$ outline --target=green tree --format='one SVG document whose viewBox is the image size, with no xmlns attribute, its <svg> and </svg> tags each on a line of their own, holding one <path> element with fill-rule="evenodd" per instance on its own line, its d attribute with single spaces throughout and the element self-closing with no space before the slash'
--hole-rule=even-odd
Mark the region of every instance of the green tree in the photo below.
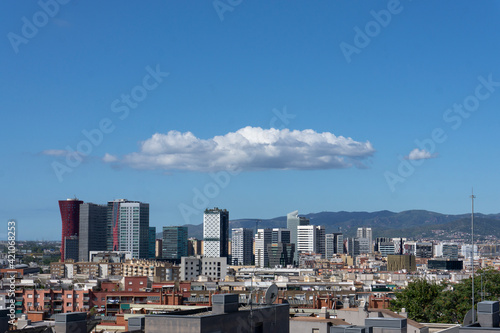
<svg viewBox="0 0 500 333">
<path fill-rule="evenodd" d="M 442 291 L 446 288 L 446 284 L 439 284 L 422 279 L 416 279 L 408 284 L 406 288 L 395 293 L 396 299 L 391 302 L 391 309 L 394 311 L 401 311 L 402 308 L 405 308 L 408 314 L 408 318 L 420 322 L 433 322 L 437 319 L 436 314 L 435 302 Z"/>
</svg>

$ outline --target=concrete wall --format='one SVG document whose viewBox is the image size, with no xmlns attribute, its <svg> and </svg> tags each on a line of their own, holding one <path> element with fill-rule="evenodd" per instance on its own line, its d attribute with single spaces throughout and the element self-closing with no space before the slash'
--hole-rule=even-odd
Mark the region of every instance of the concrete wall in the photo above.
<svg viewBox="0 0 500 333">
<path fill-rule="evenodd" d="M 308 332 L 306 333 L 312 332 L 313 329 L 319 329 L 319 333 L 330 333 L 329 328 L 330 330 L 330 323 L 325 322 L 309 321 L 290 320 L 290 327 L 289 332 L 292 333 L 303 333 Z"/>
</svg>

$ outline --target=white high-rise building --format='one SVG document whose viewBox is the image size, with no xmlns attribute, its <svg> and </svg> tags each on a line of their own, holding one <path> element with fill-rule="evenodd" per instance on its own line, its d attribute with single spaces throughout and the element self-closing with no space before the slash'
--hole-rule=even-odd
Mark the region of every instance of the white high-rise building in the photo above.
<svg viewBox="0 0 500 333">
<path fill-rule="evenodd" d="M 373 253 L 372 240 L 372 228 L 361 227 L 357 229 L 357 236 L 360 240 L 360 253 Z M 362 238 L 367 239 L 365 240 L 361 240 Z"/>
<path fill-rule="evenodd" d="M 229 225 L 229 215 L 228 211 L 224 209 L 215 208 L 213 209 L 206 209 L 204 213 L 203 222 L 203 253 L 205 257 L 228 257 Z"/>
<path fill-rule="evenodd" d="M 269 261 L 268 250 L 267 248 L 268 244 L 272 244 L 272 229 L 269 229 L 258 229 L 257 233 L 255 236 L 255 262 L 256 266 L 263 267 L 269 267 Z"/>
<path fill-rule="evenodd" d="M 297 237 L 298 233 L 297 228 L 298 226 L 309 225 L 309 219 L 308 219 L 304 217 L 300 217 L 298 216 L 298 212 L 297 210 L 287 214 L 287 229 L 290 230 L 290 242 L 294 244 L 295 244 L 296 252 L 295 250 L 294 257 L 294 262 L 298 264 L 298 246 Z"/>
<path fill-rule="evenodd" d="M 149 258 L 149 204 L 145 203 L 128 201 L 121 201 L 119 204 L 119 222 L 118 226 L 119 230 L 119 251 L 129 251 L 134 259 Z"/>
<path fill-rule="evenodd" d="M 232 265 L 252 265 L 253 249 L 253 230 L 249 228 L 233 228 L 232 231 L 231 245 L 231 249 Z"/>
<path fill-rule="evenodd" d="M 297 226 L 297 251 L 300 255 L 300 253 L 316 253 L 317 247 L 317 242 L 316 237 L 317 235 L 316 226 L 312 225 Z"/>
</svg>

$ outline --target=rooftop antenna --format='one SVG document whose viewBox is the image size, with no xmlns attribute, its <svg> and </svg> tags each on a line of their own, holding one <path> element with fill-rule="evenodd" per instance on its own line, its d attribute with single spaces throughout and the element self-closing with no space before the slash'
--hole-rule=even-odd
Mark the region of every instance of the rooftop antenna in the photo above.
<svg viewBox="0 0 500 333">
<path fill-rule="evenodd" d="M 473 189 L 472 187 L 472 192 L 470 197 L 471 199 L 472 206 L 471 221 L 471 243 L 472 241 L 471 248 L 471 256 L 472 276 L 472 323 L 475 323 L 475 316 L 474 307 L 475 303 L 474 296 L 474 248 L 474 199 L 475 197 L 473 193 Z"/>
</svg>

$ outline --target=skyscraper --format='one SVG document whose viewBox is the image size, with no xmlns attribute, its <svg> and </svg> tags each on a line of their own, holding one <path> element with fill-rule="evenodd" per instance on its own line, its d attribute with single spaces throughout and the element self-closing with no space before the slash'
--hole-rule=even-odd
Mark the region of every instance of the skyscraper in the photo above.
<svg viewBox="0 0 500 333">
<path fill-rule="evenodd" d="M 79 233 L 79 221 L 80 205 L 84 202 L 75 198 L 73 199 L 59 200 L 59 205 L 62 223 L 61 252 L 61 261 L 65 261 L 65 238 L 70 238 L 68 237 L 74 236 L 78 237 Z"/>
<path fill-rule="evenodd" d="M 203 245 L 203 252 L 205 257 L 228 257 L 229 226 L 229 214 L 227 210 L 222 210 L 216 207 L 213 209 L 206 209 L 204 213 L 203 226 L 203 236 L 204 240 Z"/>
<path fill-rule="evenodd" d="M 272 243 L 291 243 L 291 233 L 289 229 L 279 228 L 273 228 L 272 231 Z"/>
<path fill-rule="evenodd" d="M 330 259 L 333 255 L 334 254 L 343 254 L 344 252 L 343 239 L 343 235 L 344 234 L 336 232 L 338 233 L 330 233 L 325 235 L 325 258 Z"/>
<path fill-rule="evenodd" d="M 372 228 L 360 227 L 357 230 L 357 238 L 361 240 L 359 240 L 360 248 L 360 253 L 371 253 L 373 252 L 372 245 Z M 362 240 L 365 239 L 367 240 Z"/>
<path fill-rule="evenodd" d="M 231 253 L 232 255 L 232 265 L 251 265 L 253 257 L 253 229 L 249 228 L 233 228 L 232 231 L 231 243 L 232 247 Z"/>
<path fill-rule="evenodd" d="M 315 251 L 317 254 L 321 254 L 321 258 L 323 259 L 326 257 L 325 242 L 325 226 L 315 226 L 316 238 L 316 249 Z"/>
<path fill-rule="evenodd" d="M 309 219 L 308 219 L 304 217 L 300 217 L 298 216 L 298 212 L 297 210 L 287 214 L 287 229 L 291 231 L 290 232 L 291 243 L 295 244 L 294 262 L 298 264 L 298 258 L 299 248 L 297 240 L 297 227 L 300 225 L 309 225 Z"/>
<path fill-rule="evenodd" d="M 155 253 L 156 237 L 156 227 L 149 227 L 148 240 L 148 258 L 153 259 L 157 258 L 156 257 Z"/>
<path fill-rule="evenodd" d="M 317 235 L 316 226 L 312 225 L 299 225 L 297 228 L 297 251 L 300 255 L 300 253 L 317 253 L 317 238 L 316 240 Z"/>
<path fill-rule="evenodd" d="M 162 253 L 162 258 L 165 259 L 179 260 L 183 257 L 188 257 L 188 228 L 183 226 L 163 226 Z"/>
<path fill-rule="evenodd" d="M 90 203 L 80 203 L 79 222 L 79 261 L 89 261 L 89 251 L 106 251 L 106 234 L 107 212 L 107 206 Z"/>
<path fill-rule="evenodd" d="M 255 265 L 261 267 L 269 267 L 268 244 L 272 244 L 272 229 L 267 228 L 265 229 L 258 229 L 255 238 Z"/>
<path fill-rule="evenodd" d="M 119 201 L 118 216 L 119 220 L 118 227 L 114 226 L 114 231 L 119 230 L 113 233 L 113 247 L 117 245 L 120 251 L 130 251 L 132 254 L 132 258 L 139 259 L 148 258 L 149 254 L 149 204 L 136 201 Z M 115 238 L 118 238 L 118 244 L 115 243 Z M 113 206 L 113 210 L 118 207 Z"/>
</svg>

